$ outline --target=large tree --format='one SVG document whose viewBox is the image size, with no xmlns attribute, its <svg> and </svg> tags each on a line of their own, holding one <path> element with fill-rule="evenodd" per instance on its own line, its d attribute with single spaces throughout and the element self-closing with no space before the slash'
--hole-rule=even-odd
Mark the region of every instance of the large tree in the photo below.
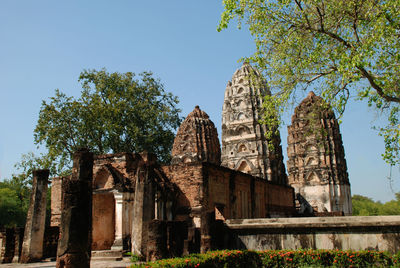
<svg viewBox="0 0 400 268">
<path fill-rule="evenodd" d="M 162 161 L 167 161 L 170 155 L 170 151 L 174 137 L 174 131 L 179 125 L 181 121 L 179 114 L 180 110 L 176 106 L 179 100 L 170 93 L 165 92 L 163 85 L 148 72 L 141 73 L 138 77 L 133 73 L 109 73 L 104 69 L 100 71 L 93 70 L 83 71 L 80 75 L 79 80 L 82 84 L 83 89 L 79 98 L 70 97 L 56 89 L 55 96 L 50 98 L 50 101 L 43 101 L 40 111 L 37 125 L 34 131 L 35 143 L 45 145 L 47 152 L 43 161 L 48 167 L 52 167 L 51 163 L 57 163 L 57 173 L 63 170 L 70 165 L 73 152 L 81 147 L 86 147 L 97 154 L 121 152 L 136 152 L 147 151 L 157 154 Z"/>
<path fill-rule="evenodd" d="M 392 165 L 400 163 L 400 22 L 400 0 L 223 0 L 225 9 L 222 15 L 219 30 L 226 28 L 231 20 L 236 19 L 240 27 L 243 22 L 247 24 L 256 44 L 256 53 L 245 60 L 252 62 L 263 72 L 273 93 L 273 97 L 268 97 L 265 103 L 264 120 L 270 124 L 280 124 L 279 116 L 292 102 L 297 90 L 307 90 L 311 85 L 340 115 L 344 112 L 349 96 L 356 96 L 360 99 L 368 99 L 368 106 L 373 106 L 386 115 L 388 124 L 380 127 L 380 133 L 385 139 L 385 149 L 384 159 Z M 272 120 L 273 116 L 278 115 L 278 120 Z"/>
</svg>

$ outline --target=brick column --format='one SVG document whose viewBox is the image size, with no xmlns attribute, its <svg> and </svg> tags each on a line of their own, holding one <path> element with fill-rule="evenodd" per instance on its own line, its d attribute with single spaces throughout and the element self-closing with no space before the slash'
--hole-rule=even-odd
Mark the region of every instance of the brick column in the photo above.
<svg viewBox="0 0 400 268">
<path fill-rule="evenodd" d="M 155 156 L 150 154 L 140 156 L 145 159 L 140 160 L 136 173 L 135 191 L 133 215 L 132 230 L 132 235 L 131 239 L 132 245 L 132 253 L 145 256 L 147 255 L 147 248 L 148 232 L 149 222 L 154 219 L 155 199 L 155 187 L 152 176 L 151 170 L 151 166 L 156 160 Z"/>
<path fill-rule="evenodd" d="M 30 200 L 30 205 L 28 211 L 24 234 L 24 238 L 22 247 L 22 251 L 20 259 L 20 263 L 27 263 L 39 261 L 42 257 L 43 251 L 43 242 L 45 226 L 46 210 L 46 198 L 49 170 L 33 170 L 33 177 L 32 190 Z"/>
<path fill-rule="evenodd" d="M 70 268 L 82 267 L 90 268 L 91 246 L 92 210 L 92 188 L 93 166 L 93 154 L 85 149 L 83 149 L 74 153 L 72 174 L 70 179 L 64 179 L 62 185 L 62 208 L 60 230 L 60 237 L 57 250 L 57 268 L 65 267 Z"/>
</svg>

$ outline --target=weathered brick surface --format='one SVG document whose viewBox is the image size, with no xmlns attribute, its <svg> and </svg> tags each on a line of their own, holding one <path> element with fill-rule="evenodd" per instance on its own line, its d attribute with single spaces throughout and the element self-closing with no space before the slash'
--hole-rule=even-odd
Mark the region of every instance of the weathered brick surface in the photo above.
<svg viewBox="0 0 400 268">
<path fill-rule="evenodd" d="M 57 249 L 60 231 L 59 227 L 57 226 L 46 226 L 44 238 L 43 247 L 43 258 L 53 258 L 57 256 Z"/>
<path fill-rule="evenodd" d="M 149 222 L 148 231 L 147 241 L 145 241 L 147 248 L 146 261 L 153 261 L 159 259 L 164 258 L 168 256 L 167 241 L 167 221 L 154 220 Z"/>
<path fill-rule="evenodd" d="M 178 197 L 177 206 L 180 207 L 197 207 L 202 205 L 203 195 L 202 185 L 203 181 L 202 174 L 202 163 L 189 163 L 184 165 L 176 165 L 166 166 L 162 167 L 164 172 L 171 182 L 177 185 L 180 190 L 182 194 Z"/>
<path fill-rule="evenodd" d="M 43 250 L 43 242 L 45 226 L 46 210 L 46 199 L 49 170 L 34 170 L 33 175 L 32 190 L 30 200 L 30 205 L 28 210 L 26 223 L 24 233 L 24 237 L 20 262 L 23 263 L 28 263 L 38 261 L 42 258 Z"/>
<path fill-rule="evenodd" d="M 288 178 L 289 184 L 295 188 L 297 193 L 304 197 L 314 209 L 317 212 L 327 212 L 342 211 L 347 215 L 351 214 L 351 194 L 343 145 L 338 123 L 332 110 L 324 103 L 323 99 L 310 92 L 308 96 L 296 107 L 294 115 L 292 117 L 292 125 L 288 126 L 288 157 L 287 166 L 289 175 Z"/>
<path fill-rule="evenodd" d="M 138 162 L 140 158 L 139 154 L 131 153 L 118 153 L 116 154 L 110 154 L 98 155 L 94 157 L 93 172 L 93 190 L 100 189 L 116 189 L 122 191 L 134 192 L 135 173 Z"/>
<path fill-rule="evenodd" d="M 15 229 L 13 228 L 6 228 L 0 231 L 0 263 L 11 263 L 13 259 L 15 251 Z"/>
<path fill-rule="evenodd" d="M 71 178 L 63 181 L 62 187 L 63 191 L 62 198 L 62 210 L 60 230 L 60 238 L 58 242 L 57 255 L 57 267 L 60 268 L 90 267 L 91 246 L 92 212 L 92 189 L 93 167 L 93 154 L 84 149 L 75 153 L 73 157 L 73 165 Z"/>
<path fill-rule="evenodd" d="M 176 164 L 179 163 L 185 163 L 203 161 L 217 164 L 221 164 L 221 151 L 217 131 L 213 122 L 210 120 L 208 115 L 197 106 L 196 106 L 194 110 L 189 114 L 179 128 L 173 144 L 172 155 L 172 163 Z"/>
<path fill-rule="evenodd" d="M 274 144 L 274 150 L 270 150 L 268 146 L 268 142 L 265 135 L 267 130 L 266 126 L 259 123 L 261 117 L 260 110 L 263 100 L 263 96 L 270 94 L 265 83 L 259 73 L 248 64 L 246 63 L 236 71 L 226 87 L 223 107 L 222 112 L 222 165 L 232 169 L 237 170 L 281 184 L 286 184 L 287 181 L 283 159 L 280 136 L 276 135 L 269 141 Z"/>
<path fill-rule="evenodd" d="M 22 227 L 18 227 L 14 228 L 14 256 L 12 260 L 13 263 L 17 263 L 19 262 L 22 251 L 23 240 L 24 236 L 24 228 Z M 46 230 L 45 232 L 45 237 L 46 235 Z M 44 242 L 45 244 L 45 241 Z"/>
<path fill-rule="evenodd" d="M 115 201 L 113 193 L 108 192 L 104 193 L 97 193 L 93 194 L 92 225 L 92 250 L 109 250 L 114 243 L 115 235 Z"/>
<path fill-rule="evenodd" d="M 56 178 L 52 178 L 51 189 L 51 216 L 50 225 L 55 227 L 60 225 L 61 219 L 61 211 L 62 191 L 62 181 L 65 177 L 54 177 Z"/>
<path fill-rule="evenodd" d="M 273 217 L 281 216 L 285 217 L 294 215 L 294 192 L 293 188 L 264 180 L 247 174 L 226 168 L 204 163 L 203 168 L 207 170 L 208 180 L 208 191 L 204 198 L 208 200 L 208 212 L 216 208 L 222 214 L 225 219 L 244 218 Z"/>
</svg>

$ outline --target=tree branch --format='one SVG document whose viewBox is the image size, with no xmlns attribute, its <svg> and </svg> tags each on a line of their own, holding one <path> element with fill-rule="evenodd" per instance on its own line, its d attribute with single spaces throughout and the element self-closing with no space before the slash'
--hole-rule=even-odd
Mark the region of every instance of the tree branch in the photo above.
<svg viewBox="0 0 400 268">
<path fill-rule="evenodd" d="M 389 102 L 395 102 L 400 103 L 400 97 L 395 97 L 385 94 L 383 88 L 378 85 L 375 81 L 374 77 L 364 68 L 360 66 L 356 66 L 357 68 L 362 74 L 369 82 L 372 87 L 373 88 L 374 88 L 380 97 Z"/>
<path fill-rule="evenodd" d="M 353 30 L 356 37 L 358 43 L 361 43 L 359 38 L 357 28 L 358 14 L 357 5 L 355 5 L 354 8 L 354 18 L 353 23 L 352 27 L 353 25 Z"/>
<path fill-rule="evenodd" d="M 331 73 L 332 73 L 337 70 L 336 68 L 332 67 L 331 66 L 330 71 L 322 73 L 319 73 L 315 75 L 315 76 L 305 82 L 308 84 L 309 84 L 314 81 L 321 77 L 322 77 Z M 311 75 L 313 74 L 308 74 Z"/>
<path fill-rule="evenodd" d="M 301 5 L 300 1 L 296 0 L 295 1 L 295 2 L 304 15 L 305 18 L 308 26 L 309 27 L 311 28 L 311 26 L 310 22 L 306 13 L 304 13 L 303 7 Z"/>
</svg>

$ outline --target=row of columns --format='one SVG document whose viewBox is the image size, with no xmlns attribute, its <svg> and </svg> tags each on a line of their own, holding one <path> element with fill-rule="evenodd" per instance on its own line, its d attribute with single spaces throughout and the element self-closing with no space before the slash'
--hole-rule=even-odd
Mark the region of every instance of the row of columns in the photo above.
<svg viewBox="0 0 400 268">
<path fill-rule="evenodd" d="M 82 150 L 75 153 L 73 157 L 73 166 L 71 178 L 62 180 L 62 198 L 60 234 L 57 251 L 57 267 L 90 267 L 92 219 L 92 189 L 93 167 L 93 154 L 86 150 Z M 115 206 L 115 239 L 111 250 L 122 250 L 125 238 L 131 233 L 132 252 L 145 256 L 149 224 L 155 217 L 155 187 L 150 167 L 153 160 L 149 155 L 147 161 L 142 161 L 137 170 L 134 199 L 135 207 L 129 201 L 133 196 L 129 193 L 114 192 Z M 21 257 L 19 262 L 26 263 L 40 261 L 43 255 L 43 245 L 46 211 L 46 198 L 49 170 L 36 170 L 34 172 L 30 206 L 28 211 Z"/>
<path fill-rule="evenodd" d="M 62 211 L 60 229 L 60 234 L 57 251 L 57 268 L 81 267 L 90 268 L 91 246 L 92 208 L 92 188 L 93 166 L 93 154 L 84 149 L 75 153 L 73 157 L 73 166 L 71 178 L 63 180 Z M 49 170 L 35 170 L 33 174 L 32 193 L 31 191 L 30 205 L 28 210 L 21 255 L 20 260 L 21 263 L 29 263 L 42 260 L 43 252 L 43 246 L 46 212 L 46 199 Z"/>
</svg>

